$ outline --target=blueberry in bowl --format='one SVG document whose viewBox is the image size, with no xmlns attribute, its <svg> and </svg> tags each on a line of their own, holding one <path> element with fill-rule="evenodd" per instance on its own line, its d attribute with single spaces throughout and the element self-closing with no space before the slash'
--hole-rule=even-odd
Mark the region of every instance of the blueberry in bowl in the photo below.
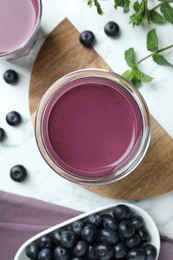
<svg viewBox="0 0 173 260">
<path fill-rule="evenodd" d="M 14 260 L 26 260 L 33 259 L 37 260 L 42 259 L 81 259 L 110 260 L 114 259 L 139 260 L 144 260 L 148 259 L 153 260 L 157 260 L 160 249 L 160 236 L 156 225 L 148 213 L 134 204 L 122 202 L 124 203 L 118 203 L 97 209 L 80 215 L 50 228 L 32 237 L 21 246 L 15 256 Z"/>
</svg>

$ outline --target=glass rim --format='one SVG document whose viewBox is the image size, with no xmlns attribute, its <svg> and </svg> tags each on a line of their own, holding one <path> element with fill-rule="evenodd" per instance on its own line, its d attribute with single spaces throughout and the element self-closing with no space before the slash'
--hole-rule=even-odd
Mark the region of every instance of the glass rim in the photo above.
<svg viewBox="0 0 173 260">
<path fill-rule="evenodd" d="M 29 38 L 19 46 L 13 50 L 2 53 L 0 53 L 0 58 L 4 58 L 12 55 L 12 56 L 18 53 L 24 49 L 28 44 L 34 40 L 34 38 L 40 27 L 40 25 L 42 14 L 42 0 L 34 0 L 37 1 L 38 5 L 38 15 L 37 20 L 35 24 L 34 28 Z"/>
<path fill-rule="evenodd" d="M 56 173 L 64 178 L 76 183 L 84 185 L 101 185 L 107 183 L 111 183 L 121 179 L 130 174 L 138 165 L 142 160 L 145 155 L 149 145 L 151 136 L 151 130 L 150 115 L 148 107 L 143 97 L 139 91 L 127 80 L 118 74 L 114 72 L 108 70 L 102 69 L 88 68 L 90 69 L 83 69 L 74 71 L 63 76 L 53 83 L 43 95 L 37 108 L 34 127 L 35 133 L 36 142 L 40 152 L 43 157 L 48 164 Z M 88 77 L 92 76 L 106 78 L 116 81 L 120 85 L 124 87 L 132 96 L 136 102 L 142 117 L 142 127 L 143 125 L 142 136 L 140 142 L 139 147 L 134 157 L 124 166 L 116 171 L 101 177 L 86 177 L 72 173 L 58 165 L 52 157 L 47 148 L 45 144 L 41 128 L 42 121 L 44 112 L 49 101 L 54 94 L 54 92 L 61 88 L 65 83 L 69 82 L 69 80 L 74 80 L 79 78 Z"/>
</svg>

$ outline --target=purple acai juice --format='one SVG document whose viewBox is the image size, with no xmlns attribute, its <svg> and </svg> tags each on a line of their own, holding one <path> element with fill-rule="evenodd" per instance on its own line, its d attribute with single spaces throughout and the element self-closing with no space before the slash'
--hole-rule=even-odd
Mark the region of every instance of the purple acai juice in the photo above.
<svg viewBox="0 0 173 260">
<path fill-rule="evenodd" d="M 95 77 L 86 77 L 67 83 L 52 96 L 45 109 L 42 118 L 42 133 L 45 147 L 50 155 L 59 167 L 77 176 L 88 177 L 92 178 L 106 176 L 126 165 L 134 155 L 140 144 L 142 136 L 143 126 L 141 113 L 138 105 L 128 90 L 119 84 L 109 79 L 93 76 Z"/>
<path fill-rule="evenodd" d="M 32 34 L 38 18 L 38 1 L 36 0 L 0 0 L 0 54 L 2 54 L 10 52 L 15 50 L 18 48 L 30 38 Z"/>
</svg>

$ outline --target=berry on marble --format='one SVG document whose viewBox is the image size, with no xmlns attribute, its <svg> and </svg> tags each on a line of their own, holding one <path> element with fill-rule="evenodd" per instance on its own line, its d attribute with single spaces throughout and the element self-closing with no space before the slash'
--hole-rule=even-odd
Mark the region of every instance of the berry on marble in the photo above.
<svg viewBox="0 0 173 260">
<path fill-rule="evenodd" d="M 112 21 L 109 22 L 105 25 L 104 30 L 107 36 L 112 37 L 117 36 L 119 32 L 119 26 L 116 22 Z"/>
<path fill-rule="evenodd" d="M 12 180 L 16 182 L 20 182 L 24 181 L 27 175 L 27 173 L 26 168 L 22 165 L 16 165 L 12 167 L 10 171 L 10 176 Z"/>
<path fill-rule="evenodd" d="M 6 120 L 8 124 L 12 126 L 16 126 L 16 125 L 20 124 L 22 119 L 21 120 L 21 115 L 16 111 L 13 111 L 9 112 L 6 116 Z"/>
<path fill-rule="evenodd" d="M 5 132 L 3 128 L 0 128 L 0 142 L 4 140 L 5 136 Z"/>
<path fill-rule="evenodd" d="M 82 44 L 86 47 L 90 48 L 92 47 L 95 40 L 95 36 L 93 32 L 89 30 L 87 30 L 80 33 L 79 39 L 81 43 Z"/>
<path fill-rule="evenodd" d="M 13 84 L 17 82 L 18 80 L 18 76 L 17 72 L 11 69 L 7 70 L 6 70 L 3 75 L 3 77 L 6 83 L 11 84 Z"/>
</svg>

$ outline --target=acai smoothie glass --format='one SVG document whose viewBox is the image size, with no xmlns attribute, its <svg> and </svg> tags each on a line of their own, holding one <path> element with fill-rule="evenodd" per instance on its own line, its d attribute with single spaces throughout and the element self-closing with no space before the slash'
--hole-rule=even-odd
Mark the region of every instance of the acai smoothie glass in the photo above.
<svg viewBox="0 0 173 260">
<path fill-rule="evenodd" d="M 143 158 L 147 150 L 150 140 L 151 129 L 150 124 L 150 115 L 146 104 L 142 96 L 138 90 L 134 88 L 132 84 L 118 74 L 106 70 L 98 69 L 83 69 L 68 74 L 59 79 L 46 91 L 41 100 L 36 113 L 35 124 L 35 134 L 38 147 L 44 159 L 55 172 L 61 176 L 69 180 L 80 184 L 89 185 L 99 185 L 114 182 L 126 176 L 134 170 Z"/>
<path fill-rule="evenodd" d="M 0 58 L 8 59 L 17 58 L 28 53 L 36 39 L 40 25 L 42 11 L 42 7 L 41 0 L 1 0 L 0 3 Z"/>
</svg>

